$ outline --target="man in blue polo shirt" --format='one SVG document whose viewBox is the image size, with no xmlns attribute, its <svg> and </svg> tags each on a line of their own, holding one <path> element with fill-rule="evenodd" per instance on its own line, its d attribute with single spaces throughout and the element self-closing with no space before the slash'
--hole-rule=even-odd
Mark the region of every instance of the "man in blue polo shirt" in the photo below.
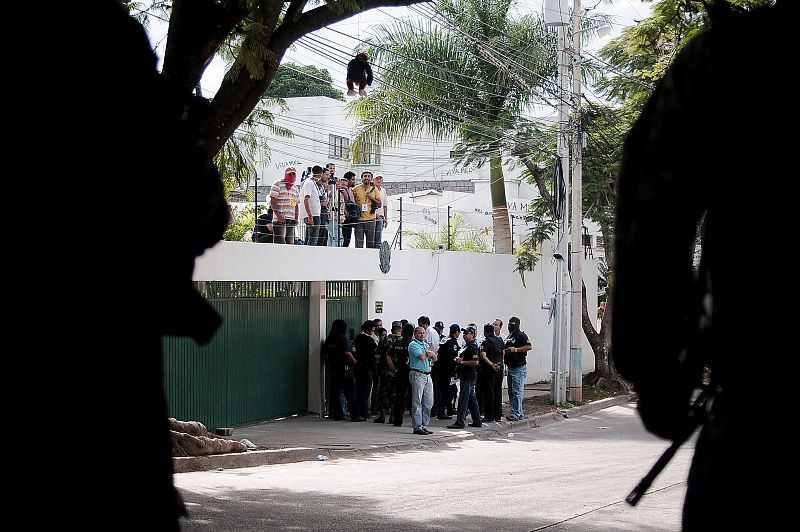
<svg viewBox="0 0 800 532">
<path fill-rule="evenodd" d="M 424 435 L 433 434 L 427 428 L 430 418 L 430 414 L 433 403 L 433 383 L 430 375 L 432 364 L 438 358 L 432 347 L 424 341 L 425 331 L 424 327 L 417 327 L 414 332 L 414 340 L 408 345 L 410 371 L 409 380 L 411 387 L 411 407 L 413 430 L 413 434 Z"/>
</svg>

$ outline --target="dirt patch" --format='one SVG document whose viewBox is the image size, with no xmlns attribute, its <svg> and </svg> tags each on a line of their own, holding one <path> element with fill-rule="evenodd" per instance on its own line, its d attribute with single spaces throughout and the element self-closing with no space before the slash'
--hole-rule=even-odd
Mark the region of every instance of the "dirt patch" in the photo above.
<svg viewBox="0 0 800 532">
<path fill-rule="evenodd" d="M 550 394 L 542 395 L 524 399 L 523 402 L 523 411 L 527 417 L 544 414 L 571 407 L 589 403 L 599 400 L 628 394 L 628 392 L 622 391 L 616 391 L 600 389 L 593 386 L 585 385 L 583 388 L 583 402 L 575 404 L 568 403 L 564 405 L 557 405 L 552 402 Z"/>
</svg>

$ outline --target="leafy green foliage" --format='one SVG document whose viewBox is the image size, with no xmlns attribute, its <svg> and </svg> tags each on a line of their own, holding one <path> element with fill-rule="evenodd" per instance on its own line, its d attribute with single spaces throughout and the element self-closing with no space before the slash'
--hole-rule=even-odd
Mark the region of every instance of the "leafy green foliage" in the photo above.
<svg viewBox="0 0 800 532">
<path fill-rule="evenodd" d="M 458 213 L 452 216 L 450 223 L 450 234 L 448 240 L 448 225 L 441 225 L 436 233 L 423 230 L 415 230 L 404 232 L 412 241 L 409 247 L 420 249 L 428 249 L 437 250 L 441 244 L 447 250 L 449 241 L 449 251 L 457 251 L 487 253 L 492 251 L 491 244 L 487 231 L 483 229 L 469 229 L 462 214 Z"/>
<path fill-rule="evenodd" d="M 374 29 L 367 50 L 383 81 L 381 86 L 367 97 L 353 102 L 350 107 L 362 121 L 351 147 L 355 158 L 370 146 L 387 142 L 396 144 L 405 136 L 424 130 L 438 141 L 456 136 L 460 142 L 456 149 L 460 156 L 456 163 L 481 165 L 490 162 L 495 248 L 499 252 L 511 252 L 511 236 L 508 222 L 501 160 L 515 144 L 509 131 L 514 131 L 518 119 L 532 102 L 541 100 L 541 86 L 554 82 L 556 71 L 555 35 L 537 15 L 513 15 L 515 0 L 441 0 L 436 4 L 437 15 L 426 21 L 400 21 Z"/>
<path fill-rule="evenodd" d="M 223 240 L 228 241 L 250 241 L 250 236 L 255 224 L 255 219 L 263 212 L 267 211 L 267 206 L 259 205 L 257 212 L 255 206 L 250 206 L 237 210 L 233 210 L 234 221 L 229 224 L 223 236 Z"/>
<path fill-rule="evenodd" d="M 292 138 L 292 131 L 274 123 L 274 116 L 265 107 L 269 105 L 285 108 L 285 101 L 274 98 L 264 98 L 261 105 L 254 110 L 240 126 L 236 133 L 225 144 L 213 159 L 221 175 L 227 199 L 231 190 L 253 181 L 257 174 L 255 169 L 258 164 L 268 163 L 270 159 L 270 152 L 264 138 L 260 133 L 260 129 L 265 129 L 277 136 Z"/>
<path fill-rule="evenodd" d="M 287 63 L 279 66 L 277 72 L 265 94 L 266 97 L 282 98 L 324 96 L 344 101 L 343 93 L 333 87 L 330 73 L 325 69 L 319 69 L 313 65 L 303 66 L 292 63 Z"/>
<path fill-rule="evenodd" d="M 599 56 L 610 65 L 612 72 L 598 81 L 598 86 L 608 98 L 621 103 L 630 110 L 640 110 L 678 52 L 691 38 L 703 30 L 710 21 L 703 1 L 695 0 L 662 0 L 654 4 L 650 17 L 624 29 L 621 36 L 613 40 L 599 51 Z M 773 3 L 769 0 L 729 0 L 731 4 L 746 9 Z"/>
</svg>

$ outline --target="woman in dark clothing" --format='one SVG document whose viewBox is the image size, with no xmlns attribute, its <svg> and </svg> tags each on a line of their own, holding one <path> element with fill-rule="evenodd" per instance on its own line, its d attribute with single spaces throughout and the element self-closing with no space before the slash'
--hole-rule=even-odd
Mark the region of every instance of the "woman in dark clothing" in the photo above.
<svg viewBox="0 0 800 532">
<path fill-rule="evenodd" d="M 323 352 L 326 353 L 330 379 L 328 402 L 329 414 L 330 418 L 338 421 L 343 419 L 344 415 L 340 401 L 340 395 L 343 391 L 352 421 L 363 421 L 358 414 L 358 408 L 355 396 L 355 382 L 353 372 L 356 361 L 351 351 L 350 343 L 347 337 L 348 326 L 344 320 L 338 319 L 332 323 L 330 332 L 323 345 Z"/>
</svg>

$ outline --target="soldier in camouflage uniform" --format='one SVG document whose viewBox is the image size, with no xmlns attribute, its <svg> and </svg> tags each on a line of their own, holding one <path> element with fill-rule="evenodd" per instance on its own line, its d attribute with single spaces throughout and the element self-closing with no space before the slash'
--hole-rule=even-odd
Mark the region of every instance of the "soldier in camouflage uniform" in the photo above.
<svg viewBox="0 0 800 532">
<path fill-rule="evenodd" d="M 379 398 L 379 416 L 373 421 L 376 423 L 385 423 L 385 414 L 389 413 L 389 423 L 394 422 L 392 413 L 395 399 L 395 382 L 397 374 L 396 360 L 392 358 L 394 342 L 401 338 L 402 325 L 400 321 L 394 321 L 392 324 L 391 334 L 382 340 L 378 346 L 380 383 Z"/>
</svg>

